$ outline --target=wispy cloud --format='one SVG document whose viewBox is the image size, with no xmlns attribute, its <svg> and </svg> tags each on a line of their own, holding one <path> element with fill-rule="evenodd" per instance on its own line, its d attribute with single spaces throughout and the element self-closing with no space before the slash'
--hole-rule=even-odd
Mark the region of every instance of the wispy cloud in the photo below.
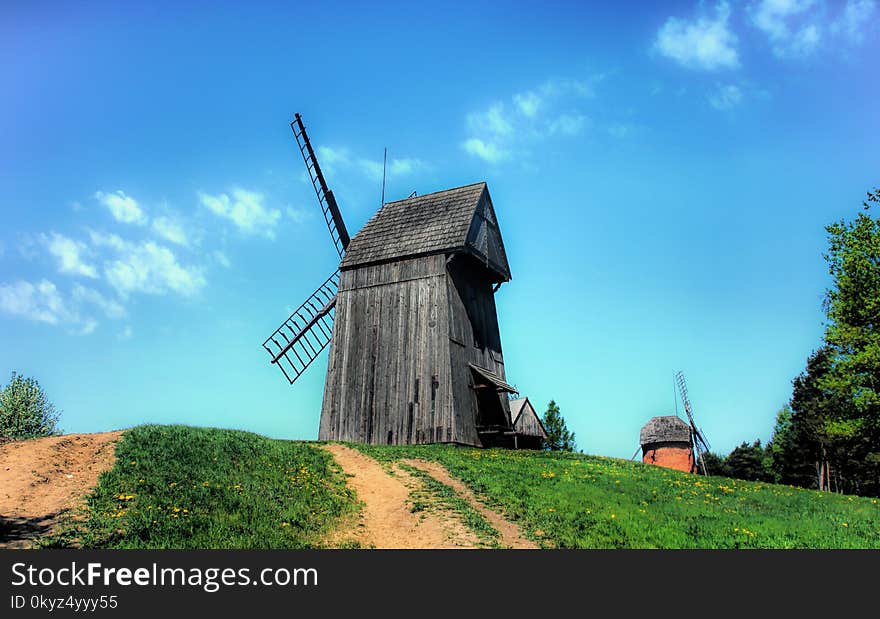
<svg viewBox="0 0 880 619">
<path fill-rule="evenodd" d="M 866 28 L 870 22 L 877 8 L 877 4 L 875 0 L 848 0 L 842 12 L 838 18 L 831 23 L 831 30 L 833 34 L 844 36 L 850 43 L 859 43 L 863 41 Z"/>
<path fill-rule="evenodd" d="M 40 241 L 46 246 L 49 253 L 57 260 L 59 272 L 67 274 L 82 276 L 94 279 L 99 277 L 95 266 L 87 262 L 83 257 L 89 253 L 87 245 L 52 231 L 49 235 L 40 235 Z"/>
<path fill-rule="evenodd" d="M 281 218 L 281 210 L 267 207 L 264 203 L 264 196 L 260 193 L 239 188 L 231 190 L 231 195 L 224 193 L 213 195 L 201 192 L 198 194 L 201 203 L 212 213 L 231 222 L 244 234 L 274 239 L 276 235 L 275 228 Z"/>
<path fill-rule="evenodd" d="M 92 315 L 91 310 L 98 309 L 109 318 L 115 319 L 125 316 L 125 310 L 119 303 L 107 299 L 95 290 L 77 284 L 70 295 L 64 295 L 52 281 L 42 279 L 35 283 L 23 280 L 0 285 L 0 311 L 8 315 L 51 325 L 67 327 L 71 334 L 84 335 L 94 332 L 100 322 Z"/>
<path fill-rule="evenodd" d="M 486 142 L 478 138 L 469 138 L 463 143 L 463 147 L 466 152 L 470 154 L 478 157 L 490 163 L 498 163 L 508 157 L 509 153 L 501 148 L 496 143 Z"/>
<path fill-rule="evenodd" d="M 104 313 L 106 317 L 113 319 L 124 318 L 127 314 L 125 307 L 117 301 L 106 297 L 96 290 L 84 286 L 80 284 L 76 284 L 72 291 L 72 299 L 75 306 L 91 305 L 100 310 Z"/>
<path fill-rule="evenodd" d="M 320 164 L 326 175 L 334 175 L 349 170 L 355 170 L 368 180 L 373 181 L 381 180 L 383 172 L 383 161 L 354 155 L 348 148 L 338 147 L 337 148 L 322 146 L 317 148 L 317 155 Z M 421 159 L 410 157 L 390 158 L 386 163 L 386 173 L 389 178 L 405 177 L 423 171 L 429 167 L 427 163 Z"/>
<path fill-rule="evenodd" d="M 494 165 L 528 149 L 529 145 L 551 136 L 574 136 L 579 134 L 589 125 L 589 118 L 579 109 L 583 99 L 594 97 L 593 82 L 602 78 L 598 75 L 593 81 L 561 79 L 549 80 L 537 87 L 512 95 L 509 100 L 492 102 L 487 108 L 469 113 L 465 120 L 467 136 L 460 146 L 467 153 Z"/>
<path fill-rule="evenodd" d="M 43 278 L 35 284 L 27 281 L 21 280 L 8 284 L 0 284 L 0 310 L 8 314 L 54 325 L 64 321 L 68 315 L 68 310 L 55 284 Z"/>
<path fill-rule="evenodd" d="M 113 234 L 107 234 L 91 231 L 90 235 L 93 245 L 111 250 L 115 255 L 103 263 L 103 274 L 109 284 L 124 298 L 133 293 L 140 293 L 160 295 L 172 292 L 188 297 L 197 294 L 207 283 L 200 267 L 180 264 L 172 250 L 152 241 L 131 242 Z"/>
<path fill-rule="evenodd" d="M 751 23 L 767 37 L 774 55 L 780 58 L 805 58 L 817 52 L 820 48 L 827 49 L 852 47 L 864 41 L 865 32 L 877 10 L 877 0 L 848 0 L 836 16 L 832 18 L 831 11 L 841 5 L 828 5 L 817 0 L 759 0 L 748 6 Z"/>
<path fill-rule="evenodd" d="M 740 65 L 737 47 L 738 39 L 729 26 L 730 6 L 725 0 L 717 4 L 713 16 L 699 16 L 692 19 L 685 19 L 677 17 L 669 17 L 657 33 L 653 46 L 660 54 L 674 60 L 685 67 L 705 70 L 734 69 Z"/>
<path fill-rule="evenodd" d="M 144 212 L 135 199 L 126 195 L 123 191 L 119 190 L 112 193 L 106 193 L 98 190 L 94 195 L 96 199 L 108 209 L 116 220 L 120 222 L 130 224 L 143 225 L 147 223 L 147 218 Z"/>
<path fill-rule="evenodd" d="M 749 7 L 752 23 L 767 36 L 772 45 L 773 52 L 777 57 L 804 56 L 815 50 L 821 40 L 819 17 L 810 10 L 817 6 L 816 0 L 761 0 Z"/>
<path fill-rule="evenodd" d="M 152 229 L 155 234 L 161 238 L 177 245 L 186 246 L 190 245 L 190 236 L 183 221 L 179 218 L 172 216 L 161 216 L 154 218 L 152 224 Z"/>
<path fill-rule="evenodd" d="M 219 265 L 225 268 L 229 268 L 233 265 L 230 260 L 226 254 L 221 251 L 217 250 L 212 253 L 213 258 Z"/>
<path fill-rule="evenodd" d="M 709 103 L 716 109 L 723 111 L 729 110 L 735 107 L 741 103 L 743 98 L 742 90 L 736 85 L 732 84 L 718 84 L 714 91 L 710 92 L 707 96 Z"/>
</svg>

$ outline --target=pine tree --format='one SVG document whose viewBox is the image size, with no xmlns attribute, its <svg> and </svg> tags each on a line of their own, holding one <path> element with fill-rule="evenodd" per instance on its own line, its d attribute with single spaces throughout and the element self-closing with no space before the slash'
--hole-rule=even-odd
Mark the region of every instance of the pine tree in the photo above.
<svg viewBox="0 0 880 619">
<path fill-rule="evenodd" d="M 544 446 L 546 450 L 571 452 L 576 449 L 575 438 L 575 434 L 569 431 L 557 405 L 554 400 L 551 400 L 543 417 L 542 422 L 547 435 Z"/>
</svg>

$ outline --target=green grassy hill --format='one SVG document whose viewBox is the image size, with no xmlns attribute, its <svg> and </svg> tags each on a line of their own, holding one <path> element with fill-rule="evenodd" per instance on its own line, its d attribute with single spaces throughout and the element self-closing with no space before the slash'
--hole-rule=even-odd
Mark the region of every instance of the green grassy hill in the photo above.
<svg viewBox="0 0 880 619">
<path fill-rule="evenodd" d="M 546 546 L 566 548 L 880 548 L 880 506 L 877 499 L 838 495 L 778 485 L 687 474 L 637 462 L 585 455 L 529 451 L 485 450 L 434 445 L 413 447 L 356 446 L 377 459 L 419 458 L 438 461 L 492 506 L 519 523 L 526 533 Z"/>
<path fill-rule="evenodd" d="M 880 548 L 880 506 L 876 499 L 842 496 L 775 485 L 684 474 L 638 463 L 580 454 L 475 449 L 436 445 L 412 447 L 354 446 L 383 463 L 412 457 L 441 463 L 489 505 L 519 525 L 526 535 L 547 547 L 578 548 Z M 356 514 L 360 506 L 330 455 L 312 443 L 274 440 L 243 432 L 179 426 L 143 426 L 127 431 L 118 445 L 116 466 L 104 475 L 88 501 L 88 510 L 61 533 L 42 541 L 44 546 L 82 545 L 88 547 L 139 548 L 288 548 L 321 547 L 335 526 Z"/>
</svg>

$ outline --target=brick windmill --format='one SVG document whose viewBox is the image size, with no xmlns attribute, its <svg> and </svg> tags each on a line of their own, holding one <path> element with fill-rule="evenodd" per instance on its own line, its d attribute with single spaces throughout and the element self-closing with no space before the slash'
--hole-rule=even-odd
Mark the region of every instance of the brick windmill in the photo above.
<svg viewBox="0 0 880 619">
<path fill-rule="evenodd" d="M 512 277 L 487 184 L 482 182 L 383 204 L 358 233 L 350 239 L 338 205 L 323 176 L 299 113 L 291 125 L 341 264 L 262 345 L 292 385 L 328 344 L 330 349 L 318 438 L 378 444 L 455 443 L 479 446 L 515 444 L 516 433 L 511 422 L 507 393 L 517 390 L 506 382 L 494 293 Z"/>
</svg>

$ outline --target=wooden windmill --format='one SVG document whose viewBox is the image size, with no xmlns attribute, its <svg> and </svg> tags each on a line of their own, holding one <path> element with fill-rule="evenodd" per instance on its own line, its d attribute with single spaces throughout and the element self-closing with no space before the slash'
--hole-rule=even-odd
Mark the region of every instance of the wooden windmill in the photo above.
<svg viewBox="0 0 880 619">
<path fill-rule="evenodd" d="M 502 283 L 511 280 L 509 266 L 490 195 L 484 182 L 385 203 L 354 237 L 350 238 L 332 191 L 328 187 L 298 113 L 292 127 L 341 264 L 262 345 L 292 384 L 329 343 L 330 349 L 318 439 L 382 444 L 455 443 L 479 446 L 513 444 L 515 436 L 506 392 L 517 392 L 506 381 L 494 295 Z"/>
</svg>

